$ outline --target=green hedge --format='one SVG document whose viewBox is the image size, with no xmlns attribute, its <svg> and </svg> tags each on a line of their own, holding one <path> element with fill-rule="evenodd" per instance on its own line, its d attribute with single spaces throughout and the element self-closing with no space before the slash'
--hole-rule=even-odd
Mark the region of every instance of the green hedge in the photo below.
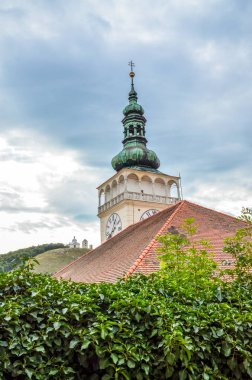
<svg viewBox="0 0 252 380">
<path fill-rule="evenodd" d="M 160 275 L 156 274 L 146 277 L 138 275 L 116 284 L 85 285 L 56 280 L 46 275 L 36 275 L 23 267 L 15 271 L 0 274 L 0 379 L 70 379 L 159 379 L 206 379 L 244 380 L 252 378 L 252 348 L 251 282 L 223 283 L 208 285 L 208 289 L 202 289 L 190 294 Z"/>
</svg>

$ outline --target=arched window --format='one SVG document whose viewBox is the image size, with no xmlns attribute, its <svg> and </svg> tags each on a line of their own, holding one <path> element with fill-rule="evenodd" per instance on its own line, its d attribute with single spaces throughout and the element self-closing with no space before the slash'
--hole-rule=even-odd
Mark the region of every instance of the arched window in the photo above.
<svg viewBox="0 0 252 380">
<path fill-rule="evenodd" d="M 153 192 L 152 185 L 152 181 L 150 177 L 145 175 L 141 178 L 141 180 L 140 185 L 141 183 L 141 189 L 144 194 L 152 194 Z"/>
<path fill-rule="evenodd" d="M 105 193 L 103 189 L 101 189 L 99 195 L 99 206 L 102 206 L 105 202 Z"/>
<path fill-rule="evenodd" d="M 139 178 L 134 174 L 132 173 L 128 175 L 127 180 L 128 178 L 128 183 L 127 185 L 128 191 L 133 192 L 139 192 Z"/>
<path fill-rule="evenodd" d="M 117 196 L 117 182 L 114 180 L 112 183 L 111 194 L 111 198 L 113 198 Z"/>
<path fill-rule="evenodd" d="M 129 128 L 129 136 L 133 136 L 134 134 L 134 129 L 133 125 L 130 125 Z"/>
<path fill-rule="evenodd" d="M 137 135 L 140 136 L 142 135 L 142 130 L 141 125 L 138 124 L 137 127 Z"/>
<path fill-rule="evenodd" d="M 164 180 L 161 178 L 157 178 L 154 183 L 155 189 L 155 194 L 159 196 L 166 196 L 166 188 Z"/>
<path fill-rule="evenodd" d="M 107 185 L 105 189 L 105 202 L 109 202 L 107 201 L 111 200 L 111 190 L 109 185 Z"/>
<path fill-rule="evenodd" d="M 125 183 L 124 176 L 121 175 L 119 178 L 118 183 L 118 194 L 120 194 L 124 192 L 125 187 Z"/>
<path fill-rule="evenodd" d="M 177 183 L 174 181 L 169 181 L 170 191 L 170 197 L 177 198 L 179 198 L 179 192 Z"/>
</svg>

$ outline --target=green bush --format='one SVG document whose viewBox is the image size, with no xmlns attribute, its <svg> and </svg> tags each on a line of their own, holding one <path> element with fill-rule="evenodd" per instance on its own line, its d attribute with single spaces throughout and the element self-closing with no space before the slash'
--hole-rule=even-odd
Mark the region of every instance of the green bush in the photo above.
<svg viewBox="0 0 252 380">
<path fill-rule="evenodd" d="M 251 289 L 244 284 L 242 289 L 235 283 L 222 283 L 221 287 L 214 284 L 206 294 L 191 294 L 179 292 L 168 279 L 157 274 L 146 277 L 139 275 L 115 284 L 86 285 L 57 280 L 45 275 L 35 275 L 27 269 L 21 268 L 16 271 L 0 274 L 0 379 L 155 379 L 252 379 L 252 365 L 251 344 L 252 340 Z"/>
<path fill-rule="evenodd" d="M 169 234 L 161 238 L 163 246 L 160 251 L 163 268 L 160 272 L 149 276 L 137 275 L 114 284 L 80 284 L 64 281 L 60 281 L 45 275 L 37 275 L 32 272 L 29 264 L 11 272 L 0 274 L 0 379 L 30 379 L 77 380 L 140 379 L 209 380 L 215 379 L 228 380 L 238 379 L 247 380 L 252 378 L 252 302 L 251 298 L 252 284 L 248 261 L 243 258 L 250 254 L 251 245 L 247 244 L 250 232 L 235 235 L 235 251 L 233 248 L 233 241 L 227 241 L 226 249 L 235 257 L 239 257 L 238 251 L 242 247 L 242 261 L 235 266 L 232 273 L 233 281 L 225 282 L 216 278 L 216 264 L 206 255 L 206 242 L 189 242 L 186 235 L 193 235 L 196 229 L 192 219 L 185 224 L 185 235 Z"/>
</svg>

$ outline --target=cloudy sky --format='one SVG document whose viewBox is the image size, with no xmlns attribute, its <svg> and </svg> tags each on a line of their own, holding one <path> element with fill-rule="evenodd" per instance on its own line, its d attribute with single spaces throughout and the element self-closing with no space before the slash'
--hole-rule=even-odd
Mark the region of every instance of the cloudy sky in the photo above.
<svg viewBox="0 0 252 380">
<path fill-rule="evenodd" d="M 113 174 L 110 160 L 121 149 L 122 131 L 122 109 L 126 105 L 129 88 L 128 61 L 132 59 L 136 65 L 136 89 L 147 119 L 148 146 L 157 152 L 161 162 L 161 171 L 174 176 L 181 172 L 184 198 L 238 216 L 242 207 L 252 207 L 251 153 L 252 137 L 252 4 L 251 0 L 133 0 L 2 0 L 0 6 L 0 254 L 18 248 L 49 242 L 69 242 L 75 234 L 80 242 L 84 237 L 96 246 L 99 242 L 99 224 L 97 216 L 97 186 Z"/>
</svg>

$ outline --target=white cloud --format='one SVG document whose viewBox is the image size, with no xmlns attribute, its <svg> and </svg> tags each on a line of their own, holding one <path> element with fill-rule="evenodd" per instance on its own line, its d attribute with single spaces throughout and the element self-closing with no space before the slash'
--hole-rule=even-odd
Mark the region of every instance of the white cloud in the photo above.
<svg viewBox="0 0 252 380">
<path fill-rule="evenodd" d="M 57 146 L 53 146 L 38 135 L 21 132 L 12 132 L 9 136 L 0 138 L 0 147 L 5 156 L 5 160 L 0 161 L 1 178 L 0 183 L 0 211 L 1 215 L 0 222 L 1 235 L 6 237 L 2 240 L 1 251 L 11 250 L 23 245 L 29 245 L 31 241 L 36 244 L 53 241 L 60 241 L 67 243 L 75 232 L 76 237 L 82 233 L 81 238 L 87 237 L 93 245 L 99 243 L 99 237 L 97 229 L 98 223 L 88 216 L 96 215 L 96 187 L 98 180 L 93 169 L 79 163 L 75 153 L 70 150 L 61 151 Z M 86 214 L 86 219 L 79 216 Z"/>
<path fill-rule="evenodd" d="M 7 37 L 17 37 L 26 39 L 37 38 L 48 40 L 56 36 L 55 29 L 51 26 L 53 26 L 53 16 L 49 9 L 41 4 L 32 2 L 12 0 L 0 5 L 1 35 Z"/>
<path fill-rule="evenodd" d="M 2 36 L 13 36 L 26 39 L 36 38 L 48 41 L 58 40 L 65 35 L 77 32 L 84 37 L 88 35 L 99 35 L 102 40 L 111 43 L 127 41 L 132 44 L 140 43 L 156 43 L 172 41 L 175 36 L 181 34 L 181 25 L 188 19 L 206 15 L 210 15 L 215 9 L 216 5 L 220 5 L 223 1 L 215 0 L 205 2 L 197 0 L 180 0 L 160 1 L 155 4 L 149 0 L 136 1 L 130 0 L 109 0 L 105 2 L 101 0 L 93 0 L 69 2 L 57 1 L 53 2 L 49 1 L 41 2 L 10 0 L 8 3 L 0 6 L 0 12 L 2 31 Z M 72 47 L 76 46 L 73 41 Z"/>
<path fill-rule="evenodd" d="M 251 44 L 248 44 L 242 40 L 235 43 L 231 40 L 223 39 L 209 39 L 211 40 L 201 39 L 203 40 L 194 41 L 194 43 L 191 47 L 190 52 L 192 60 L 200 67 L 198 68 L 204 70 L 215 79 L 225 80 L 227 76 L 229 78 L 232 73 L 236 75 L 244 70 L 248 69 L 251 61 L 252 51 Z"/>
<path fill-rule="evenodd" d="M 252 208 L 252 195 L 251 191 L 252 187 L 252 182 L 246 178 L 242 172 L 234 172 L 230 175 L 225 175 L 224 178 L 217 175 L 210 181 L 204 181 L 204 183 L 198 179 L 193 182 L 194 190 L 192 193 L 185 198 L 192 201 L 217 210 L 237 216 L 241 215 L 241 211 L 243 207 Z"/>
<path fill-rule="evenodd" d="M 85 224 L 81 227 L 71 221 L 70 218 L 64 217 L 59 217 L 58 215 L 54 214 L 43 216 L 39 214 L 32 215 L 24 212 L 17 214 L 13 217 L 10 213 L 0 212 L 1 219 L 0 230 L 1 239 L 0 254 L 8 252 L 8 251 L 51 242 L 56 243 L 58 242 L 68 244 L 72 239 L 74 235 L 80 243 L 85 237 L 90 244 L 98 245 L 100 240 L 98 222 Z M 5 223 L 1 222 L 4 218 Z"/>
</svg>

